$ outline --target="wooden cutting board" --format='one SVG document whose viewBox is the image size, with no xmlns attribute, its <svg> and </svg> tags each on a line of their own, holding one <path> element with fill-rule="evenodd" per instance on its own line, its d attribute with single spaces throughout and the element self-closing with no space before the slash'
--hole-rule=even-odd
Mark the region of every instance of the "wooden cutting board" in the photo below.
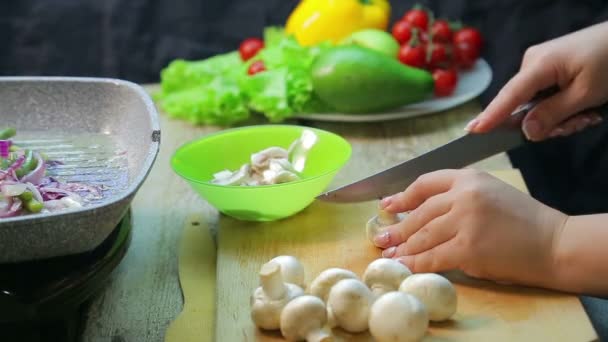
<svg viewBox="0 0 608 342">
<path fill-rule="evenodd" d="M 322 271 L 330 267 L 348 268 L 360 276 L 369 263 L 380 256 L 380 251 L 368 241 L 365 235 L 365 223 L 375 212 L 377 203 L 346 204 L 315 203 L 296 216 L 278 222 L 264 223 L 251 223 L 239 221 L 226 217 L 221 217 L 218 241 L 217 272 L 216 341 L 283 341 L 279 333 L 262 333 L 251 323 L 249 302 L 250 294 L 258 285 L 258 272 L 261 265 L 275 256 L 285 254 L 298 257 L 305 267 L 307 284 Z M 455 283 L 459 298 L 458 310 L 453 321 L 447 324 L 431 324 L 425 341 L 589 341 L 597 340 L 596 334 L 577 296 L 537 289 L 500 285 L 485 281 L 474 280 L 459 273 L 451 273 L 445 275 Z M 527 191 L 520 174 L 514 170 L 493 173 L 523 191 Z M 337 341 L 373 341 L 368 334 L 351 335 L 335 330 Z"/>
</svg>

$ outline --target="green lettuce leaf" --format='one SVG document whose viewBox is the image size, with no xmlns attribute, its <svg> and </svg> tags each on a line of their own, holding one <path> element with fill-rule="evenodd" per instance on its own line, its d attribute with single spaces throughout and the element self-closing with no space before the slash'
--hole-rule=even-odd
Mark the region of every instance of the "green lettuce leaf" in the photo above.
<svg viewBox="0 0 608 342">
<path fill-rule="evenodd" d="M 265 29 L 265 47 L 250 62 L 257 60 L 263 61 L 267 69 L 266 71 L 249 77 L 241 83 L 248 98 L 252 100 L 251 108 L 265 115 L 269 120 L 274 122 L 281 121 L 297 113 L 304 113 L 314 111 L 332 110 L 327 106 L 323 105 L 314 95 L 313 90 L 311 72 L 312 64 L 319 53 L 331 45 L 325 44 L 312 47 L 305 47 L 298 44 L 294 37 L 285 34 L 282 29 L 275 27 Z"/>
<path fill-rule="evenodd" d="M 307 48 L 298 44 L 295 38 L 286 34 L 281 27 L 267 27 L 264 32 L 264 40 L 265 46 L 257 55 L 247 62 L 241 60 L 238 51 L 217 55 L 203 60 L 191 61 L 179 59 L 173 61 L 161 71 L 161 90 L 153 96 L 162 109 L 171 117 L 184 119 L 196 124 L 208 124 L 231 125 L 247 119 L 252 111 L 262 114 L 271 122 L 280 122 L 298 113 L 330 111 L 332 110 L 314 95 L 310 73 L 313 62 L 319 53 L 330 46 L 329 43 Z M 248 68 L 253 62 L 262 60 L 267 70 L 253 75 L 247 75 Z"/>
<path fill-rule="evenodd" d="M 184 89 L 167 94 L 160 102 L 161 108 L 171 117 L 185 119 L 195 124 L 207 124 L 230 125 L 245 120 L 250 116 L 250 112 L 248 108 L 236 78 L 224 77 L 215 77 L 209 82 L 205 84 Z"/>
<path fill-rule="evenodd" d="M 161 98 L 173 92 L 193 87 L 197 87 L 208 83 L 218 77 L 222 77 L 236 68 L 240 68 L 243 64 L 237 51 L 228 53 L 214 56 L 204 60 L 194 61 L 188 61 L 181 59 L 173 60 L 167 67 L 161 71 L 161 91 L 157 96 Z"/>
</svg>

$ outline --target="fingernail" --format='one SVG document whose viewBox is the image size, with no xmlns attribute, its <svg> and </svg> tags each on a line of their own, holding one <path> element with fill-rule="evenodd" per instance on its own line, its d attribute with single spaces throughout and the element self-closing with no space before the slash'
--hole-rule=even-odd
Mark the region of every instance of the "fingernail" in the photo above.
<svg viewBox="0 0 608 342">
<path fill-rule="evenodd" d="M 528 120 L 523 123 L 523 127 L 522 128 L 527 138 L 530 139 L 539 135 L 542 133 L 542 127 L 539 121 L 535 120 Z"/>
<path fill-rule="evenodd" d="M 392 197 L 390 196 L 382 199 L 380 205 L 381 209 L 384 209 L 390 205 L 392 201 Z"/>
<path fill-rule="evenodd" d="M 480 123 L 479 119 L 476 118 L 468 122 L 464 129 L 465 131 L 469 131 L 469 132 L 473 130 L 477 125 L 478 127 L 479 121 Z"/>
<path fill-rule="evenodd" d="M 557 128 L 556 128 L 550 133 L 550 137 L 555 137 L 563 135 L 565 132 L 565 130 L 563 128 L 559 127 Z"/>
<path fill-rule="evenodd" d="M 382 252 L 382 256 L 385 258 L 392 258 L 394 255 L 396 251 L 396 247 L 393 246 L 386 249 Z"/>
<path fill-rule="evenodd" d="M 388 244 L 390 240 L 390 236 L 389 232 L 382 232 L 382 233 L 377 235 L 373 237 L 374 243 L 375 245 L 380 247 L 384 246 Z"/>
</svg>

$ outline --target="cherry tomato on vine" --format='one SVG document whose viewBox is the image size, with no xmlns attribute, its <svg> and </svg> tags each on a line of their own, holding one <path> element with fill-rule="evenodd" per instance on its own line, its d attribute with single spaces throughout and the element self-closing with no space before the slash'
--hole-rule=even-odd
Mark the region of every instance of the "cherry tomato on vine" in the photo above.
<svg viewBox="0 0 608 342">
<path fill-rule="evenodd" d="M 449 61 L 449 57 L 445 45 L 441 43 L 434 43 L 429 45 L 430 53 L 430 57 L 427 64 L 432 69 L 446 66 Z"/>
<path fill-rule="evenodd" d="M 422 30 L 426 31 L 428 28 L 429 19 L 428 14 L 425 10 L 421 9 L 411 9 L 405 13 L 402 19 L 408 22 L 414 26 Z"/>
<path fill-rule="evenodd" d="M 239 52 L 242 60 L 247 61 L 258 53 L 260 49 L 264 48 L 264 43 L 261 39 L 257 38 L 248 38 L 241 43 L 239 47 Z"/>
<path fill-rule="evenodd" d="M 431 33 L 434 42 L 450 43 L 452 39 L 452 32 L 448 22 L 442 19 L 438 19 L 434 21 L 431 27 Z"/>
<path fill-rule="evenodd" d="M 419 39 L 421 43 L 425 44 L 429 42 L 429 35 L 426 31 L 422 31 L 418 30 L 418 39 Z"/>
<path fill-rule="evenodd" d="M 393 37 L 400 43 L 398 44 L 403 44 L 407 43 L 411 39 L 412 33 L 412 26 L 409 22 L 402 20 L 400 20 L 393 25 L 392 32 Z"/>
<path fill-rule="evenodd" d="M 480 51 L 473 45 L 467 42 L 459 42 L 453 46 L 453 52 L 454 60 L 457 66 L 464 69 L 468 69 L 473 66 L 480 55 Z"/>
<path fill-rule="evenodd" d="M 477 29 L 470 27 L 466 27 L 454 32 L 452 40 L 453 44 L 457 45 L 456 44 L 465 42 L 470 44 L 474 46 L 480 52 L 483 44 L 483 38 L 481 34 Z"/>
<path fill-rule="evenodd" d="M 265 65 L 263 61 L 255 61 L 250 65 L 248 69 L 248 73 L 249 75 L 253 75 L 255 74 L 266 70 Z"/>
<path fill-rule="evenodd" d="M 413 46 L 409 44 L 405 44 L 401 46 L 398 54 L 398 58 L 402 63 L 413 67 L 422 68 L 426 67 L 426 50 L 423 45 L 419 45 Z"/>
<path fill-rule="evenodd" d="M 447 96 L 451 95 L 454 91 L 458 82 L 458 76 L 456 70 L 452 69 L 435 69 L 432 74 L 434 81 L 434 94 L 439 97 Z"/>
</svg>

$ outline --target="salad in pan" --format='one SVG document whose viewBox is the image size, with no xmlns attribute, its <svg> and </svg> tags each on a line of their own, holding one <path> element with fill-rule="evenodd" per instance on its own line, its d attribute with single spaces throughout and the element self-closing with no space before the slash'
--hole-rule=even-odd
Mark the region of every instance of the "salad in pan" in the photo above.
<svg viewBox="0 0 608 342">
<path fill-rule="evenodd" d="M 62 182 L 49 174 L 48 170 L 56 165 L 60 165 L 61 161 L 48 159 L 42 152 L 28 149 L 21 148 L 13 143 L 12 139 L 16 134 L 16 130 L 12 128 L 0 129 L 0 219 L 10 217 L 45 212 L 53 212 L 66 209 L 82 207 L 86 201 L 82 195 L 91 195 L 95 197 L 101 197 L 103 188 L 99 186 L 72 182 Z"/>
</svg>

